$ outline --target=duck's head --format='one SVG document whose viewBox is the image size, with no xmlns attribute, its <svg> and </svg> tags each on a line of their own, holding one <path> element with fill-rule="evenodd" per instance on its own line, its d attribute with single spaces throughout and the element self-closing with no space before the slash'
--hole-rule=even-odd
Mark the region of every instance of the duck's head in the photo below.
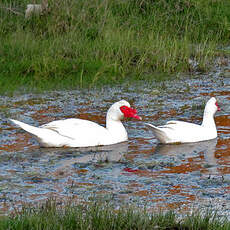
<svg viewBox="0 0 230 230">
<path fill-rule="evenodd" d="M 219 106 L 215 97 L 211 97 L 213 98 L 210 98 L 206 104 L 205 109 L 205 113 L 215 114 L 217 112 L 215 111 L 219 111 L 221 110 Z"/>
<path fill-rule="evenodd" d="M 131 107 L 129 103 L 125 100 L 120 100 L 112 105 L 109 110 L 107 116 L 108 116 L 114 120 L 120 120 L 124 118 L 134 118 L 138 120 L 142 120 L 142 118 L 141 117 L 137 115 L 137 110 Z"/>
</svg>

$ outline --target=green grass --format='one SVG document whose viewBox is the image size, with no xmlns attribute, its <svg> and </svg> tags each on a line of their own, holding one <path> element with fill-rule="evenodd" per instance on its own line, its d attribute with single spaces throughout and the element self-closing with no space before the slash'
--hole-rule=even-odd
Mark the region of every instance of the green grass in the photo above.
<svg viewBox="0 0 230 230">
<path fill-rule="evenodd" d="M 158 74 L 172 76 L 176 73 L 181 72 L 207 71 L 217 55 L 224 55 L 217 47 L 228 45 L 230 36 L 230 0 L 130 0 L 78 0 L 49 0 L 49 9 L 40 17 L 35 16 L 27 21 L 24 17 L 24 12 L 27 4 L 34 1 L 28 0 L 3 0 L 0 6 L 0 92 L 18 90 L 70 88 L 81 87 L 90 87 L 98 85 L 111 84 L 142 79 L 154 79 Z M 196 68 L 189 64 L 190 59 L 198 61 Z M 9 8 L 22 14 L 14 14 Z"/>
<path fill-rule="evenodd" d="M 85 229 L 106 230 L 110 229 L 117 230 L 151 230 L 155 229 L 168 230 L 211 230 L 230 229 L 230 223 L 226 220 L 222 220 L 216 216 L 208 213 L 202 217 L 202 216 L 198 214 L 186 216 L 183 220 L 179 220 L 173 212 L 162 213 L 158 214 L 150 214 L 143 210 L 131 208 L 125 209 L 114 210 L 112 206 L 106 205 L 98 205 L 94 204 L 86 205 L 67 205 L 63 206 L 57 205 L 57 203 L 50 200 L 42 206 L 35 208 L 26 208 L 24 207 L 22 211 L 9 217 L 4 217 L 0 218 L 0 229 L 3 230 L 50 230 L 62 229 L 63 230 L 87 230 Z"/>
</svg>

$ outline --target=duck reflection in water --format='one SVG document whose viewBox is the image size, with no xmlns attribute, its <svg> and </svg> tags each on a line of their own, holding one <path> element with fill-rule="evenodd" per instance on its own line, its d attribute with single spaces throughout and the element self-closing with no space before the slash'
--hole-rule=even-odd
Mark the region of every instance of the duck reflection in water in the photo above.
<svg viewBox="0 0 230 230">
<path fill-rule="evenodd" d="M 81 153 L 80 156 L 75 157 L 70 159 L 65 159 L 60 162 L 59 161 L 60 165 L 59 169 L 67 167 L 74 164 L 82 163 L 86 164 L 88 163 L 107 162 L 117 162 L 121 161 L 124 156 L 124 155 L 128 153 L 128 142 L 124 142 L 122 143 L 105 146 L 92 147 L 82 148 L 78 148 L 78 151 Z"/>
<path fill-rule="evenodd" d="M 170 156 L 175 156 L 182 155 L 182 153 L 187 159 L 190 155 L 190 157 L 194 157 L 194 154 L 198 153 L 202 153 L 204 157 L 204 163 L 211 173 L 217 173 L 218 160 L 215 156 L 216 147 L 217 143 L 217 137 L 216 139 L 205 141 L 193 143 L 179 144 L 158 144 L 155 149 L 155 154 L 158 154 Z"/>
</svg>

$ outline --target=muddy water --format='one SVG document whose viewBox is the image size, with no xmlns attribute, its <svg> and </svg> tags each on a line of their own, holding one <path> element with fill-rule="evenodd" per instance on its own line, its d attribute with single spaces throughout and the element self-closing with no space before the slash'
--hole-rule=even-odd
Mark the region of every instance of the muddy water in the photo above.
<svg viewBox="0 0 230 230">
<path fill-rule="evenodd" d="M 87 202 L 95 199 L 112 201 L 118 206 L 132 204 L 152 210 L 163 210 L 173 209 L 181 213 L 197 209 L 207 209 L 217 210 L 222 215 L 230 216 L 230 92 L 229 67 L 219 68 L 215 73 L 198 76 L 193 79 L 183 78 L 162 83 L 151 83 L 126 84 L 121 87 L 107 88 L 100 90 L 80 90 L 39 94 L 26 94 L 9 97 L 4 96 L 0 97 L 0 213 L 5 214 L 22 204 L 39 202 L 51 197 L 55 197 L 59 200 L 73 199 L 78 201 Z M 54 120 L 73 117 L 92 120 L 104 126 L 106 112 L 110 105 L 121 99 L 125 99 L 135 106 L 144 121 L 125 120 L 124 124 L 128 131 L 130 141 L 112 146 L 79 149 L 69 148 L 40 148 L 37 142 L 32 137 L 9 122 L 7 118 L 13 118 L 37 126 Z M 216 114 L 216 122 L 218 130 L 218 139 L 199 143 L 178 145 L 160 145 L 144 124 L 144 122 L 150 122 L 157 125 L 163 124 L 170 119 L 177 119 L 197 123 L 201 122 L 205 103 L 211 96 L 215 96 L 222 110 Z"/>
</svg>

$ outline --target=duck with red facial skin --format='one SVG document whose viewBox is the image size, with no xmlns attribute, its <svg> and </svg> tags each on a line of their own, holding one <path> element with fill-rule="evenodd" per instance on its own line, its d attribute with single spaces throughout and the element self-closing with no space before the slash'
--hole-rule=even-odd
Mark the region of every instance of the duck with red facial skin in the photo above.
<svg viewBox="0 0 230 230">
<path fill-rule="evenodd" d="M 159 126 L 157 127 L 151 124 L 146 123 L 146 124 L 153 132 L 155 136 L 160 142 L 164 144 L 179 143 L 184 143 L 197 142 L 209 140 L 214 139 L 217 137 L 217 131 L 214 118 L 215 113 L 220 110 L 220 108 L 215 98 L 213 96 L 212 98 L 208 100 L 205 107 L 203 117 L 203 121 L 201 125 L 199 125 L 187 122 L 181 121 L 168 121 L 165 125 Z"/>
<path fill-rule="evenodd" d="M 123 142 L 128 140 L 127 132 L 121 121 L 124 117 L 125 118 L 131 117 L 141 121 L 141 117 L 138 116 L 136 110 L 130 107 L 130 105 L 126 100 L 122 100 L 113 104 L 109 109 L 107 113 L 106 120 L 106 127 L 101 126 L 91 121 L 80 119 L 73 118 L 62 120 L 54 121 L 43 125 L 39 127 L 35 127 L 16 120 L 10 119 L 13 123 L 19 126 L 23 129 L 28 132 L 37 139 L 41 146 L 46 147 L 85 147 L 105 145 L 109 145 L 118 143 Z"/>
<path fill-rule="evenodd" d="M 137 110 L 126 106 L 121 106 L 120 109 L 124 115 L 124 117 L 129 118 L 129 117 L 131 118 L 135 118 L 139 120 L 142 120 L 142 118 L 137 115 Z"/>
</svg>

